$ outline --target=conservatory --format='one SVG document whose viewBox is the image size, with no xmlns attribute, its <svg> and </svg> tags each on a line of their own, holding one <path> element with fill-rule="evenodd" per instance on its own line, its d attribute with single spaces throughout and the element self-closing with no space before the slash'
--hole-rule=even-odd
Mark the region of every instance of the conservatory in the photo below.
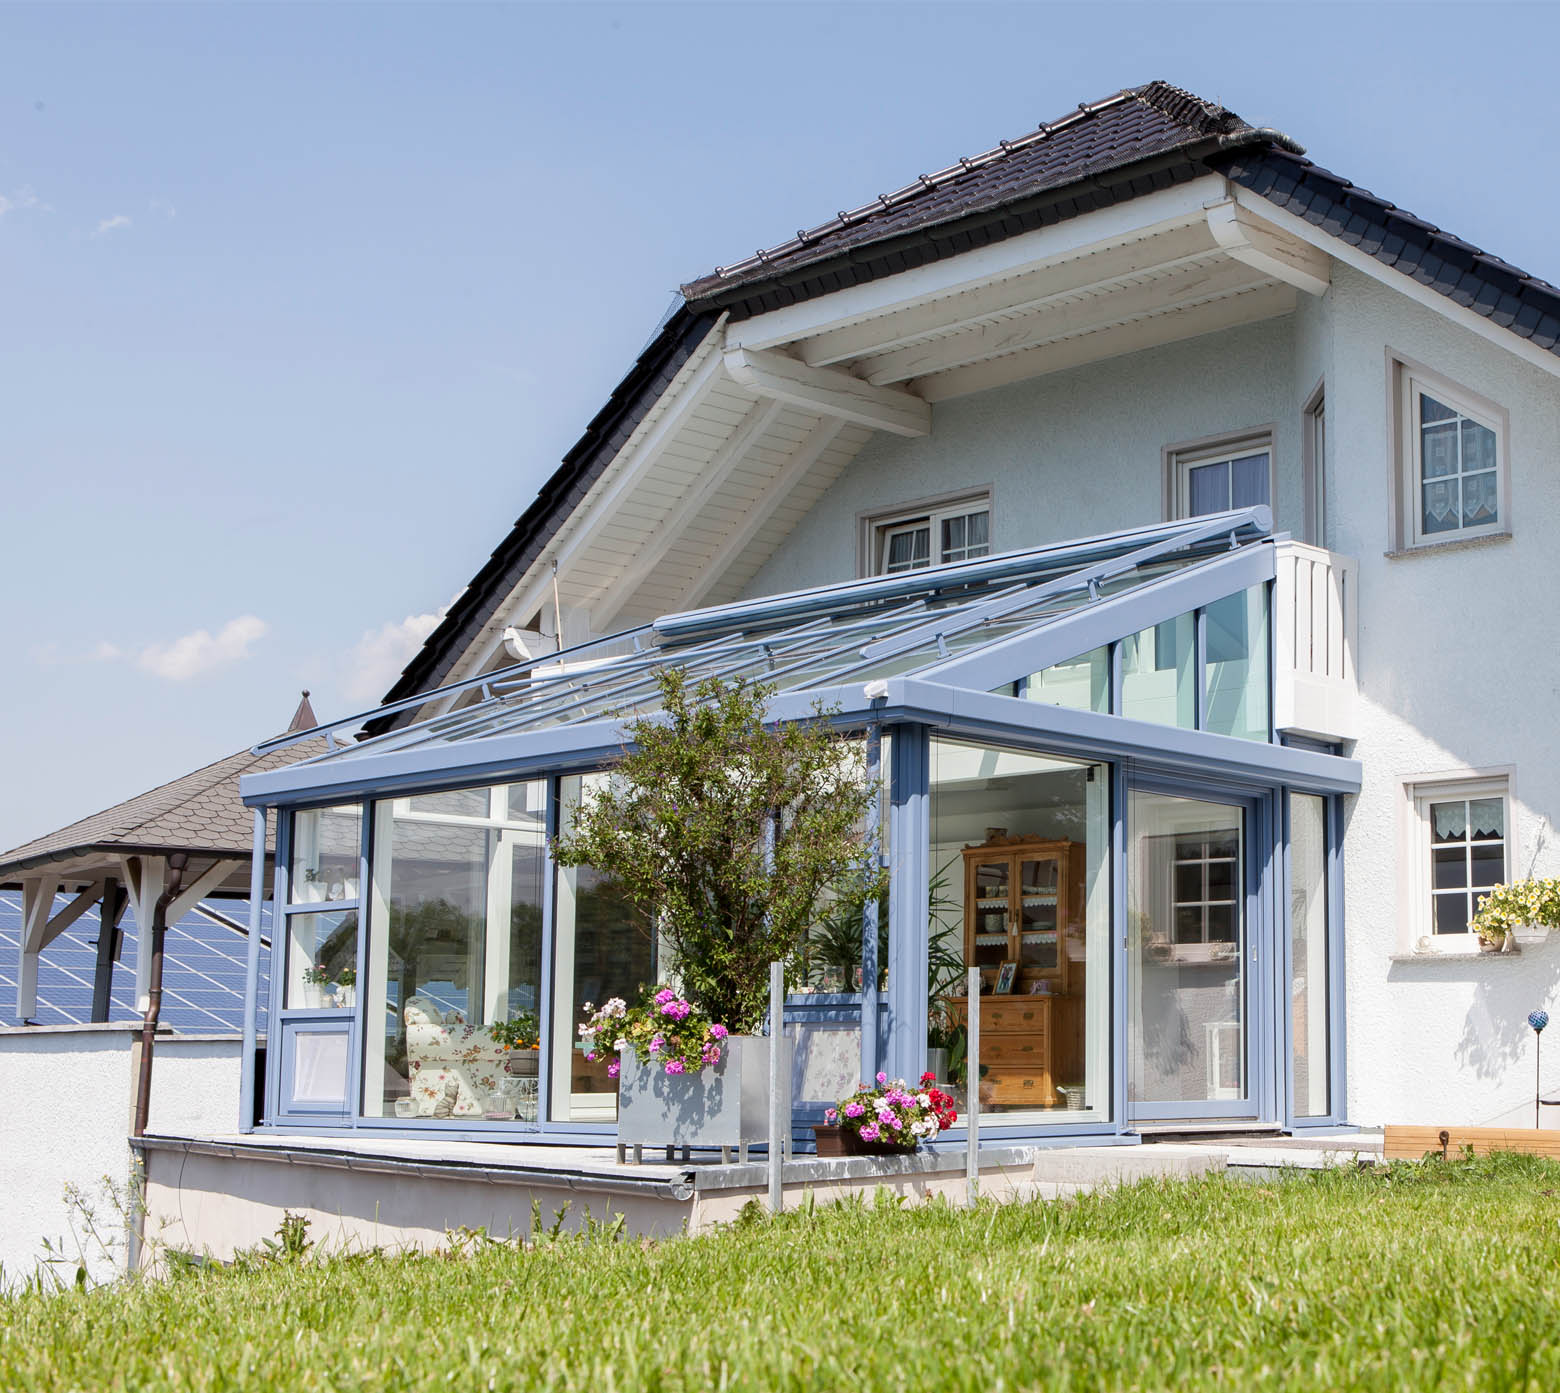
<svg viewBox="0 0 1560 1393">
<path fill-rule="evenodd" d="M 1340 798 L 1358 789 L 1360 768 L 1296 719 L 1293 685 L 1317 678 L 1295 661 L 1293 571 L 1262 507 L 691 611 L 479 677 L 330 727 L 325 753 L 242 781 L 259 840 L 273 811 L 278 833 L 269 1001 L 258 1002 L 261 935 L 252 933 L 243 1116 L 263 1129 L 602 1145 L 616 1135 L 617 1083 L 580 1049 L 578 1030 L 592 1003 L 633 994 L 676 966 L 659 961 L 655 927 L 590 868 L 555 865 L 549 847 L 623 750 L 625 722 L 655 710 L 657 667 L 766 684 L 773 721 L 828 718 L 882 794 L 868 843 L 890 871 L 886 910 L 874 899 L 841 928 L 837 912 L 788 972 L 786 1022 L 794 1048 L 793 1124 L 800 1130 L 872 1072 L 915 1078 L 928 1066 L 957 1091 L 979 1089 L 984 1129 L 1017 1138 L 1128 1138 L 1144 1130 L 1202 1124 L 1304 1128 L 1344 1122 Z M 965 1077 L 963 1039 L 971 968 L 982 992 L 979 1078 Z"/>
</svg>

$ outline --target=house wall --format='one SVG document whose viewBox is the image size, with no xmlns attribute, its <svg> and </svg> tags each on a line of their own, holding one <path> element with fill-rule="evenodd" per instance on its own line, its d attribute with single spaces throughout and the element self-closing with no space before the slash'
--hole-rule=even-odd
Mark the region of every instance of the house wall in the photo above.
<svg viewBox="0 0 1560 1393">
<path fill-rule="evenodd" d="M 1274 424 L 1280 485 L 1275 507 L 1280 526 L 1299 528 L 1301 516 L 1299 404 L 1295 355 L 1297 314 L 937 404 L 931 434 L 914 440 L 877 434 L 864 447 L 823 501 L 806 516 L 749 585 L 747 595 L 763 595 L 849 578 L 856 573 L 859 518 L 930 496 L 991 485 L 993 498 L 993 551 L 1011 550 L 1159 521 L 1163 516 L 1163 447 Z"/>
<path fill-rule="evenodd" d="M 848 578 L 857 566 L 859 518 L 913 500 L 991 484 L 995 551 L 1148 523 L 1163 516 L 1163 446 L 1272 423 L 1276 428 L 1276 526 L 1298 534 L 1302 527 L 1301 411 L 1317 384 L 1325 380 L 1329 441 L 1325 538 L 1331 550 L 1358 559 L 1360 739 L 1349 752 L 1364 762 L 1364 788 L 1346 807 L 1345 866 L 1350 1117 L 1359 1124 L 1531 1122 L 1534 1042 L 1525 1014 L 1560 1000 L 1560 944 L 1548 943 L 1517 956 L 1444 958 L 1416 952 L 1410 906 L 1423 887 L 1407 882 L 1403 780 L 1457 770 L 1513 768 L 1513 829 L 1507 875 L 1560 874 L 1560 763 L 1551 756 L 1554 697 L 1560 690 L 1560 657 L 1532 600 L 1551 593 L 1555 536 L 1547 522 L 1560 514 L 1560 380 L 1380 283 L 1336 262 L 1332 289 L 1320 300 L 1303 295 L 1294 315 L 937 405 L 930 437 L 906 441 L 878 434 L 754 579 L 748 593 L 756 595 Z M 1390 557 L 1389 349 L 1417 361 L 1510 412 L 1510 539 Z M 1545 1085 L 1560 1091 L 1558 1049 Z"/>
<path fill-rule="evenodd" d="M 93 1281 L 107 1280 L 125 1269 L 126 1252 L 124 1226 L 105 1192 L 106 1181 L 124 1196 L 132 1173 L 127 1139 L 131 1129 L 139 1026 L 131 1022 L 102 1025 L 43 1027 L 0 1030 L 0 1141 L 0 1287 L 13 1286 L 31 1275 L 45 1255 L 45 1239 L 72 1260 L 56 1272 L 67 1284 L 73 1280 L 76 1260 L 84 1259 Z M 232 1133 L 238 1121 L 239 1037 L 159 1037 L 155 1052 L 149 1132 Z M 87 1235 L 84 1210 L 66 1202 L 67 1187 L 73 1187 L 92 1211 L 103 1243 Z"/>
</svg>

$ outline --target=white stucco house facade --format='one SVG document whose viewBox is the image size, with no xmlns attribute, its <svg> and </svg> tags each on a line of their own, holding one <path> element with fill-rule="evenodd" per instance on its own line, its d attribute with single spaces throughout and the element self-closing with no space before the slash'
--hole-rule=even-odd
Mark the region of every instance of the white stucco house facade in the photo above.
<svg viewBox="0 0 1560 1393">
<path fill-rule="evenodd" d="M 546 844 L 614 748 L 614 723 L 644 708 L 643 673 L 658 660 L 777 680 L 777 715 L 824 693 L 845 725 L 892 744 L 887 848 L 895 873 L 886 976 L 797 981 L 796 1011 L 854 1022 L 861 1059 L 917 1071 L 964 1007 L 926 974 L 927 941 L 939 938 L 992 977 L 991 1126 L 1036 1141 L 1210 1126 L 1292 1129 L 1428 1122 L 1493 1125 L 1532 1118 L 1534 1041 L 1524 1017 L 1560 993 L 1560 947 L 1542 940 L 1491 955 L 1466 929 L 1482 888 L 1560 869 L 1560 773 L 1550 733 L 1560 665 L 1537 607 L 1560 536 L 1560 292 L 1318 168 L 1291 139 L 1162 82 L 1109 96 L 700 279 L 375 713 L 335 726 L 328 753 L 244 780 L 245 801 L 280 828 L 279 879 L 271 1014 L 250 1023 L 269 1048 L 245 1073 L 268 1129 L 600 1143 L 615 1112 L 574 1048 L 581 1003 L 651 970 L 611 940 L 597 888 L 552 866 Z M 454 1033 L 523 1012 L 537 1017 L 536 1083 L 504 1119 L 482 1106 L 484 1062 L 420 1103 L 418 1051 L 448 1050 Z M 325 954 L 357 970 L 352 1002 L 321 1007 L 298 975 Z M 435 905 L 464 906 L 463 929 L 416 927 Z M 946 871 L 952 891 L 928 909 L 926 879 Z"/>
</svg>

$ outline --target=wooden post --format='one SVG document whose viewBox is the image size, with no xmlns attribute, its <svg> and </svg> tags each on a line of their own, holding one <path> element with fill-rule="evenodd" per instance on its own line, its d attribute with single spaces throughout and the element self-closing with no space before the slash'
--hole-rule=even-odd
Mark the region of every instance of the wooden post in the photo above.
<svg viewBox="0 0 1560 1393">
<path fill-rule="evenodd" d="M 100 926 L 95 967 L 90 1019 L 93 1023 L 108 1022 L 110 1014 L 113 967 L 120 955 L 120 939 L 119 922 L 127 903 L 127 896 L 114 876 L 105 878 L 99 912 Z"/>
</svg>

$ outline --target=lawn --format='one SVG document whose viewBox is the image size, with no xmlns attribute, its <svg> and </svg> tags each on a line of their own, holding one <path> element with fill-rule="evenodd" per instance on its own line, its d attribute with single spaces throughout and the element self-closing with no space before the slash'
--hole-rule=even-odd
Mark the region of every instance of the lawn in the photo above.
<svg viewBox="0 0 1560 1393">
<path fill-rule="evenodd" d="M 448 1255 L 256 1261 L 243 1270 L 202 1269 L 166 1282 L 0 1299 L 0 1389 L 318 1389 L 801 1390 L 1252 1387 L 1550 1389 L 1559 1377 L 1560 1163 L 1503 1157 L 1270 1181 L 1149 1182 L 1108 1194 L 965 1211 L 938 1204 L 916 1208 L 818 1207 L 772 1220 L 762 1214 L 712 1236 L 664 1241 L 540 1237 L 528 1246 L 470 1241 Z"/>
</svg>

